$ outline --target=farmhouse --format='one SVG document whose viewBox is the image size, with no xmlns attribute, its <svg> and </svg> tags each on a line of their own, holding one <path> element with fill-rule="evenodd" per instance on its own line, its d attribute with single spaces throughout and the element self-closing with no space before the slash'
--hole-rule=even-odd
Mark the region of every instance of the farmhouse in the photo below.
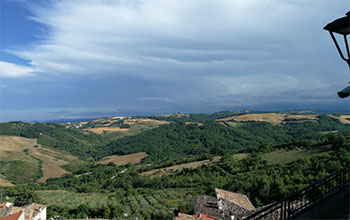
<svg viewBox="0 0 350 220">
<path fill-rule="evenodd" d="M 216 197 L 204 196 L 198 196 L 194 197 L 194 213 L 199 214 L 203 214 L 214 217 L 220 219 L 240 219 L 249 215 L 255 212 L 256 210 L 246 195 L 240 194 L 227 191 L 215 188 Z"/>
<path fill-rule="evenodd" d="M 29 205 L 21 207 L 16 207 L 11 203 L 7 205 L 5 205 L 1 204 L 0 213 L 0 220 L 46 220 L 46 215 L 47 209 L 46 205 L 39 204 L 35 203 L 33 203 Z"/>
</svg>

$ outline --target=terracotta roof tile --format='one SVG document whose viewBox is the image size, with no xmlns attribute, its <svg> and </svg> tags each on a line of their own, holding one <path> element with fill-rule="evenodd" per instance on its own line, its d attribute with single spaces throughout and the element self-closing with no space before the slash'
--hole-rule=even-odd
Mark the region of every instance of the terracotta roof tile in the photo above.
<svg viewBox="0 0 350 220">
<path fill-rule="evenodd" d="M 181 213 L 178 213 L 178 217 L 174 219 L 179 220 L 198 220 L 200 219 L 194 216 Z"/>
<path fill-rule="evenodd" d="M 189 215 L 181 213 L 179 213 L 177 218 L 174 219 L 177 220 L 221 220 L 221 219 L 216 217 L 210 216 L 203 214 L 199 214 Z"/>
<path fill-rule="evenodd" d="M 11 214 L 1 219 L 0 220 L 18 220 L 23 213 L 22 211 L 14 214 Z"/>
<path fill-rule="evenodd" d="M 202 220 L 221 220 L 221 219 L 216 217 L 210 216 L 203 214 L 196 214 L 192 215 Z"/>
</svg>

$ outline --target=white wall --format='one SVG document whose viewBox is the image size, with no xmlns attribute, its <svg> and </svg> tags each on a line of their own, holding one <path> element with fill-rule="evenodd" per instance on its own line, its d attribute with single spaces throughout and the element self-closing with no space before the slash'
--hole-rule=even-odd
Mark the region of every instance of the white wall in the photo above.
<svg viewBox="0 0 350 220">
<path fill-rule="evenodd" d="M 43 209 L 38 215 L 34 216 L 33 216 L 32 220 L 46 220 L 47 216 L 47 209 L 46 207 L 44 208 Z"/>
</svg>

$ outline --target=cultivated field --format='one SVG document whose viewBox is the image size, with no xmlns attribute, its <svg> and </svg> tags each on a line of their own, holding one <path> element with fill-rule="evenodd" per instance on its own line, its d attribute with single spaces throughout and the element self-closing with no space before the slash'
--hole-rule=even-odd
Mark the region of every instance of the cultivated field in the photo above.
<svg viewBox="0 0 350 220">
<path fill-rule="evenodd" d="M 159 115 L 162 117 L 178 117 L 176 118 L 188 117 L 186 118 L 190 117 L 190 114 L 176 113 L 177 114 L 173 114 Z"/>
<path fill-rule="evenodd" d="M 116 117 L 105 119 L 100 119 L 92 121 L 94 126 L 85 128 L 83 129 L 100 135 L 113 136 L 122 137 L 132 135 L 151 129 L 159 127 L 160 125 L 169 124 L 170 122 L 158 120 L 151 119 L 137 118 Z M 82 123 L 79 124 L 83 125 Z"/>
<path fill-rule="evenodd" d="M 36 145 L 36 139 L 32 139 L 19 137 L 13 136 L 0 136 L 0 155 L 1 157 L 5 156 L 10 152 L 20 152 L 24 150 L 24 149 L 28 149 Z"/>
<path fill-rule="evenodd" d="M 194 124 L 200 126 L 198 127 L 205 125 L 203 123 L 199 122 L 185 122 L 186 125 Z"/>
<path fill-rule="evenodd" d="M 16 186 L 8 180 L 6 179 L 0 178 L 0 186 L 9 187 Z"/>
<path fill-rule="evenodd" d="M 131 154 L 120 156 L 116 155 L 108 156 L 99 161 L 98 164 L 107 164 L 111 162 L 118 166 L 129 164 L 129 163 L 132 164 L 140 163 L 142 159 L 148 156 L 145 152 L 140 152 L 138 153 Z"/>
<path fill-rule="evenodd" d="M 100 135 L 104 135 L 112 132 L 119 132 L 124 133 L 122 132 L 127 132 L 130 130 L 127 128 L 111 127 L 100 127 L 96 128 L 88 128 L 84 130 L 87 130 Z"/>
<path fill-rule="evenodd" d="M 268 153 L 262 155 L 262 159 L 267 161 L 270 164 L 287 164 L 289 163 L 305 157 L 317 155 L 332 151 L 331 147 L 329 146 L 326 146 L 315 149 L 306 150 L 308 149 L 302 149 L 287 151 L 283 150 L 275 151 Z"/>
<path fill-rule="evenodd" d="M 290 119 L 305 120 L 317 120 L 317 115 L 286 115 L 286 119 Z"/>
<path fill-rule="evenodd" d="M 350 124 L 350 115 L 339 115 L 341 116 L 328 115 L 331 117 L 339 120 L 341 123 L 346 124 Z"/>
<path fill-rule="evenodd" d="M 0 136 L 0 152 L 1 160 L 3 163 L 1 167 L 1 172 L 7 177 L 17 182 L 28 182 L 36 180 L 38 176 L 42 173 L 42 177 L 37 181 L 43 182 L 52 177 L 59 177 L 64 174 L 69 172 L 61 168 L 60 166 L 65 165 L 77 159 L 77 158 L 64 151 L 48 148 L 38 145 L 36 139 L 32 139 L 13 136 Z"/>
<path fill-rule="evenodd" d="M 77 157 L 75 157 L 65 152 L 59 152 L 56 150 L 45 148 L 41 146 L 40 146 L 35 149 L 31 149 L 29 150 L 29 154 L 41 160 L 42 162 L 42 167 L 43 177 L 42 177 L 37 181 L 41 182 L 45 182 L 48 178 L 60 177 L 64 174 L 66 174 L 71 173 L 60 167 L 67 164 L 77 159 Z"/>
<path fill-rule="evenodd" d="M 172 166 L 158 169 L 152 170 L 145 172 L 139 174 L 142 175 L 150 175 L 155 176 L 170 175 L 179 172 L 185 168 L 191 168 L 193 169 L 203 165 L 207 165 L 212 163 L 217 162 L 221 159 L 221 156 L 217 156 L 212 160 L 205 160 L 193 162 L 182 164 Z"/>
<path fill-rule="evenodd" d="M 317 120 L 317 115 L 296 115 L 277 113 L 263 113 L 259 114 L 246 114 L 237 116 L 233 116 L 226 118 L 216 120 L 219 121 L 229 121 L 244 122 L 253 121 L 268 122 L 274 124 L 280 124 L 285 123 L 285 120 L 296 120 L 300 121 L 309 120 Z"/>
<path fill-rule="evenodd" d="M 132 119 L 126 119 L 124 120 L 124 124 L 133 125 L 137 124 L 141 124 L 157 126 L 157 127 L 161 125 L 168 124 L 171 122 L 158 120 L 150 119 L 146 119 L 138 118 L 134 119 L 130 118 Z"/>
<path fill-rule="evenodd" d="M 247 153 L 237 153 L 239 154 L 234 154 L 233 158 L 234 157 L 237 161 L 238 159 L 238 161 L 246 158 L 249 154 Z"/>
<path fill-rule="evenodd" d="M 226 126 L 238 127 L 242 125 L 243 125 L 243 123 L 230 121 L 218 121 L 218 123 Z"/>
<path fill-rule="evenodd" d="M 3 185 L 4 184 L 8 185 L 10 180 L 13 183 L 22 183 L 28 181 L 35 181 L 40 175 L 40 168 L 39 161 L 24 151 L 36 146 L 36 140 L 27 138 L 8 136 L 0 136 L 0 157 L 1 162 L 0 171 L 3 175 L 5 180 L 1 181 Z"/>
</svg>

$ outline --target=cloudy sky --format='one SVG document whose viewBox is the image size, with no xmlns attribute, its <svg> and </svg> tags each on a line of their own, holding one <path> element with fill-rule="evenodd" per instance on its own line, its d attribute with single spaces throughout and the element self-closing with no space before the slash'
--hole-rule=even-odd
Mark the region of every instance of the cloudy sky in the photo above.
<svg viewBox="0 0 350 220">
<path fill-rule="evenodd" d="M 45 120 L 59 118 L 94 117 L 98 116 L 159 114 L 179 112 L 191 113 L 249 109 L 256 110 L 309 109 L 330 110 L 349 110 L 349 99 L 339 99 L 335 93 L 345 87 L 349 78 L 346 63 L 340 59 L 328 33 L 322 29 L 328 23 L 344 15 L 349 9 L 349 0 L 50 0 L 0 0 L 1 12 L 0 89 L 1 106 L 0 121 L 19 120 Z"/>
</svg>

